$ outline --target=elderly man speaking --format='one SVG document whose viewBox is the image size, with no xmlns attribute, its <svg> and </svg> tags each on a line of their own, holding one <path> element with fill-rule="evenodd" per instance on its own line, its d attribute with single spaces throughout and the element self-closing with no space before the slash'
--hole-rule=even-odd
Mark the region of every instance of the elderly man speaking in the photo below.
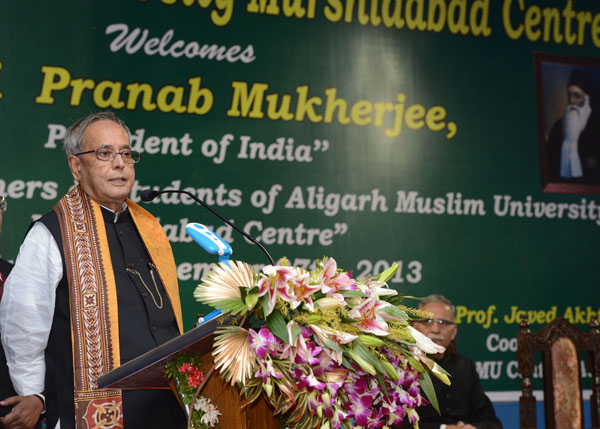
<svg viewBox="0 0 600 429">
<path fill-rule="evenodd" d="M 64 141 L 69 167 L 78 184 L 57 203 L 53 211 L 44 216 L 31 227 L 20 249 L 14 268 L 5 283 L 4 295 L 0 305 L 0 327 L 11 379 L 18 395 L 2 400 L 0 404 L 13 407 L 12 411 L 0 420 L 7 428 L 31 428 L 45 410 L 48 428 L 100 427 L 113 428 L 185 427 L 185 418 L 173 393 L 165 390 L 134 390 L 96 389 L 98 376 L 180 334 L 182 326 L 176 270 L 169 243 L 158 221 L 146 211 L 127 198 L 135 179 L 134 164 L 140 160 L 140 154 L 131 150 L 129 130 L 126 125 L 111 113 L 101 111 L 81 119 L 68 128 Z"/>
</svg>

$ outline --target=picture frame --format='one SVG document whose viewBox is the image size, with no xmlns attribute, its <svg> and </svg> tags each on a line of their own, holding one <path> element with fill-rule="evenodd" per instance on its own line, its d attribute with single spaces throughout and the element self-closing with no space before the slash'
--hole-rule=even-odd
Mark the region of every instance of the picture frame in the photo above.
<svg viewBox="0 0 600 429">
<path fill-rule="evenodd" d="M 600 194 L 600 59 L 569 56 L 547 53 L 535 52 L 534 57 L 538 135 L 542 192 L 582 194 Z M 584 117 L 588 115 L 586 124 L 580 134 L 578 143 L 569 149 L 565 140 L 566 114 L 569 98 L 568 91 L 572 82 L 580 83 L 589 92 L 587 102 L 591 108 L 591 112 L 580 115 Z M 566 159 L 573 150 L 577 150 L 581 172 L 575 166 L 574 173 L 568 171 L 572 161 Z M 577 135 L 576 131 L 568 135 Z"/>
</svg>

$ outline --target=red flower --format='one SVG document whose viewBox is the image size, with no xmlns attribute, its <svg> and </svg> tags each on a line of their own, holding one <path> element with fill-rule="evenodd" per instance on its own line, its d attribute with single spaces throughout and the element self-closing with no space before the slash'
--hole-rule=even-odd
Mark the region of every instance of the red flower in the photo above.
<svg viewBox="0 0 600 429">
<path fill-rule="evenodd" d="M 195 368 L 192 364 L 188 363 L 183 363 L 178 369 L 178 371 L 182 374 L 186 374 L 194 368 Z"/>
<path fill-rule="evenodd" d="M 184 363 L 177 369 L 180 373 L 187 376 L 187 380 L 190 387 L 196 388 L 200 386 L 204 379 L 204 375 L 202 370 L 196 366 L 190 363 Z"/>
<path fill-rule="evenodd" d="M 195 388 L 199 387 L 202 383 L 204 379 L 204 375 L 202 371 L 199 369 L 195 367 L 194 366 L 192 371 L 191 369 L 188 375 L 188 382 L 191 387 Z"/>
</svg>

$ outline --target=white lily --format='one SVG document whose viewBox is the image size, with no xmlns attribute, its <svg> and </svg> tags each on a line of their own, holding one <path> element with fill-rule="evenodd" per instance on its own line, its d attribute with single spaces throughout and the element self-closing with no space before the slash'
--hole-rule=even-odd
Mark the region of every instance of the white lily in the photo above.
<svg viewBox="0 0 600 429">
<path fill-rule="evenodd" d="M 422 351 L 426 353 L 433 354 L 443 353 L 446 349 L 444 347 L 436 344 L 430 338 L 423 334 L 419 331 L 411 326 L 408 326 L 409 331 L 415 340 L 417 345 Z"/>
</svg>

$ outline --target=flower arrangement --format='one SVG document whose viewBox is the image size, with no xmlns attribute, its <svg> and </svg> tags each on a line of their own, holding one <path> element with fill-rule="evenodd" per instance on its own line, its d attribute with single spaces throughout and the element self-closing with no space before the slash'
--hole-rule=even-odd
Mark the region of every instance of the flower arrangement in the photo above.
<svg viewBox="0 0 600 429">
<path fill-rule="evenodd" d="M 165 374 L 170 381 L 174 384 L 179 396 L 187 411 L 189 416 L 188 423 L 188 428 L 201 429 L 205 429 L 218 427 L 220 413 L 210 399 L 198 395 L 202 388 L 205 377 L 204 373 L 201 368 L 201 357 L 197 354 L 182 354 L 170 359 L 165 368 Z"/>
<path fill-rule="evenodd" d="M 247 264 L 236 260 L 214 266 L 193 293 L 197 300 L 220 310 L 233 318 L 233 323 L 217 329 L 213 353 L 215 365 L 226 381 L 239 386 L 246 403 L 251 403 L 263 394 L 275 409 L 275 413 L 284 416 L 288 427 L 298 429 L 327 428 L 380 428 L 390 425 L 399 425 L 406 419 L 418 428 L 417 406 L 427 403 L 422 391 L 436 409 L 437 403 L 430 377 L 431 372 L 449 385 L 447 373 L 425 354 L 445 350 L 410 326 L 410 321 L 429 314 L 400 304 L 404 298 L 386 284 L 399 267 L 395 264 L 379 275 L 359 280 L 353 279 L 351 273 L 338 269 L 335 259 L 325 258 L 317 262 L 313 272 L 290 266 L 285 258 L 276 266 L 265 266 L 260 274 Z"/>
</svg>

